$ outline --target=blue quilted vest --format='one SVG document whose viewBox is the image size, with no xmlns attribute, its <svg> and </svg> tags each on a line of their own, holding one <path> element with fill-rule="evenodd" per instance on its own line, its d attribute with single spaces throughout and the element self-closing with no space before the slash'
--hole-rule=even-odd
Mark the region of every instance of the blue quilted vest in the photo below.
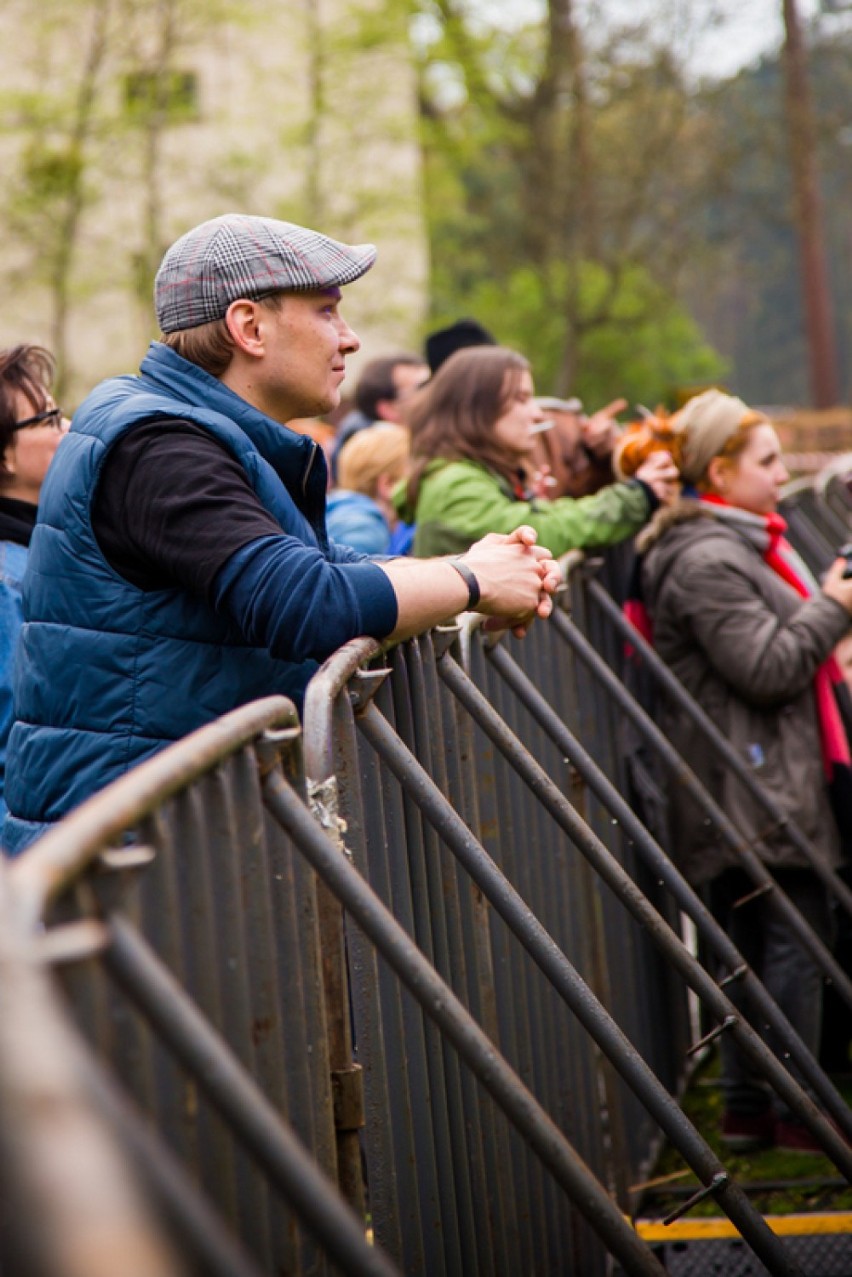
<svg viewBox="0 0 852 1277">
<path fill-rule="evenodd" d="M 299 700 L 316 662 L 294 664 L 272 658 L 265 649 L 249 647 L 234 625 L 180 588 L 145 592 L 127 582 L 107 564 L 92 530 L 89 512 L 99 473 L 110 446 L 133 426 L 160 416 L 189 420 L 205 428 L 238 458 L 261 502 L 287 532 L 312 547 L 329 550 L 324 526 L 326 466 L 318 445 L 265 417 L 219 382 L 160 343 L 152 343 L 138 377 L 120 377 L 102 383 L 82 404 L 52 463 L 42 491 L 24 586 L 25 623 L 20 639 L 15 686 L 15 721 L 10 738 L 5 792 L 10 811 L 3 829 L 3 845 L 10 855 L 21 850 L 49 824 L 128 769 L 171 742 L 242 703 L 277 691 Z"/>
</svg>

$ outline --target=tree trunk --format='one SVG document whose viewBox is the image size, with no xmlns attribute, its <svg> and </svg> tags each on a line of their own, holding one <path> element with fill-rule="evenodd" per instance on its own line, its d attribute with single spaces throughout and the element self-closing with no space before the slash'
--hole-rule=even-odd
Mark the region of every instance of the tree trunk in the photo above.
<svg viewBox="0 0 852 1277">
<path fill-rule="evenodd" d="M 811 390 L 814 406 L 821 408 L 836 404 L 840 398 L 832 310 L 823 227 L 823 211 L 817 166 L 815 116 L 807 66 L 807 55 L 795 0 L 782 0 L 786 36 L 783 53 L 786 110 L 795 220 L 798 235 Z"/>
</svg>

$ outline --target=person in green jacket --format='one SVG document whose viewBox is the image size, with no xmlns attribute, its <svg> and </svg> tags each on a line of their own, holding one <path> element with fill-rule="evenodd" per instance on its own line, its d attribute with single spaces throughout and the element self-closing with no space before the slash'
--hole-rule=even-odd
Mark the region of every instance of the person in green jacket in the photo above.
<svg viewBox="0 0 852 1277">
<path fill-rule="evenodd" d="M 536 403 L 529 364 L 521 354 L 500 346 L 479 346 L 458 351 L 447 360 L 429 382 L 407 414 L 412 438 L 412 471 L 394 497 L 402 518 L 417 521 L 412 553 L 419 557 L 460 553 L 487 532 L 509 532 L 521 524 L 533 526 L 541 544 L 558 556 L 573 549 L 615 544 L 637 533 L 660 503 L 667 503 L 676 496 L 678 475 L 670 457 L 664 452 L 653 453 L 630 481 L 607 486 L 589 497 L 548 500 L 525 490 L 524 464 L 531 454 L 537 431 L 547 418 Z"/>
</svg>

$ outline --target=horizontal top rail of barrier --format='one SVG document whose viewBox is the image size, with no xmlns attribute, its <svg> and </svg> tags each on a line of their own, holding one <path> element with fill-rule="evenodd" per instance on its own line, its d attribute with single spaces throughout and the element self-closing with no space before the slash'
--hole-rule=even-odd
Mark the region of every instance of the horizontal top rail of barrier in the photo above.
<svg viewBox="0 0 852 1277">
<path fill-rule="evenodd" d="M 31 925 L 41 920 L 49 903 L 104 850 L 120 844 L 125 834 L 172 795 L 181 791 L 243 745 L 255 741 L 264 732 L 275 729 L 301 730 L 294 705 L 283 697 L 275 696 L 253 702 L 203 727 L 168 750 L 160 752 L 87 801 L 41 837 L 27 853 L 12 862 L 10 872 L 17 907 Z"/>
</svg>

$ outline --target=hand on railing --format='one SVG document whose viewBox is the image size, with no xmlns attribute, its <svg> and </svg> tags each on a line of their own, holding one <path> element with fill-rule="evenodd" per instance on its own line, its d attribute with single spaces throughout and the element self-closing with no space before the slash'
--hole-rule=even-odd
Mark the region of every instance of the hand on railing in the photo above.
<svg viewBox="0 0 852 1277">
<path fill-rule="evenodd" d="M 537 532 L 524 524 L 509 535 L 491 533 L 472 546 L 462 557 L 474 573 L 480 586 L 480 601 L 476 609 L 490 618 L 485 627 L 491 630 L 509 628 L 519 637 L 523 637 L 535 617 L 547 618 L 552 610 L 552 596 L 562 580 L 560 569 L 549 550 L 536 544 Z"/>
</svg>

